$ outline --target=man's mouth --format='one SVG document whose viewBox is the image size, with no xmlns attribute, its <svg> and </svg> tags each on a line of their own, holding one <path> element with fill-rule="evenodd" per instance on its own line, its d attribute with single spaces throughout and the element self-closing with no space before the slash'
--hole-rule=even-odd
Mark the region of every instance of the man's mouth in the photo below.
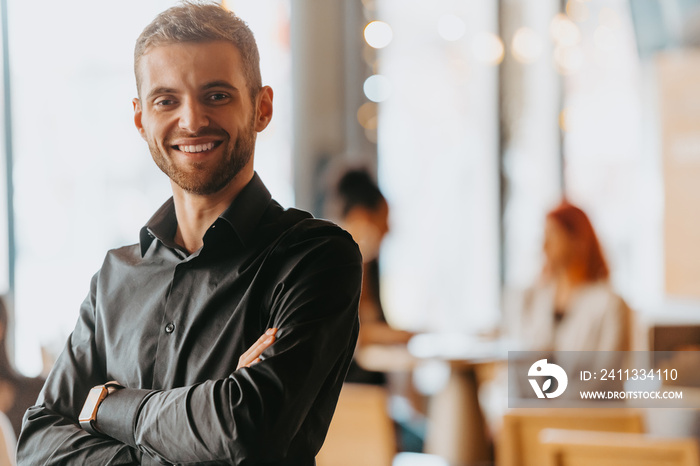
<svg viewBox="0 0 700 466">
<path fill-rule="evenodd" d="M 190 153 L 199 153 L 211 150 L 216 147 L 218 147 L 221 143 L 221 141 L 208 142 L 210 143 L 191 145 L 177 145 L 171 146 L 175 149 L 183 152 Z"/>
</svg>

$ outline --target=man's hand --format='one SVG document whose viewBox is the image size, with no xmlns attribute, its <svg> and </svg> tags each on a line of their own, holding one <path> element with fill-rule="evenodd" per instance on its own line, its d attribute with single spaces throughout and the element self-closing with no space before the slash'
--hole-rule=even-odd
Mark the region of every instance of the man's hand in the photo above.
<svg viewBox="0 0 700 466">
<path fill-rule="evenodd" d="M 273 344 L 276 338 L 277 328 L 270 328 L 240 357 L 236 370 L 244 367 L 248 367 L 261 361 L 260 357 L 263 351 L 265 350 Z"/>
</svg>

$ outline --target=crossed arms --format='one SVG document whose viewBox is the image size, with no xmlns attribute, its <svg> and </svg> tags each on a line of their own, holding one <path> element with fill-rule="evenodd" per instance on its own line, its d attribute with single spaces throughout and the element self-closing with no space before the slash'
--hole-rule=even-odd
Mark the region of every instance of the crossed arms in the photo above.
<svg viewBox="0 0 700 466">
<path fill-rule="evenodd" d="M 269 327 L 278 328 L 273 345 L 266 334 L 239 358 L 237 368 L 226 377 L 166 390 L 154 390 L 130 387 L 116 391 L 104 400 L 97 415 L 97 425 L 106 438 L 92 436 L 79 427 L 76 418 L 90 389 L 109 380 L 124 382 L 109 369 L 95 341 L 96 316 L 95 303 L 97 276 L 93 279 L 90 295 L 83 304 L 77 325 L 43 390 L 37 405 L 28 410 L 18 444 L 18 464 L 98 464 L 102 465 L 171 464 L 250 464 L 265 463 L 294 464 L 295 458 L 312 458 L 321 446 L 357 337 L 358 327 L 357 312 L 361 275 L 361 259 L 354 244 L 349 248 L 346 240 L 338 247 L 337 241 L 331 240 L 335 247 L 321 247 L 307 255 L 329 262 L 329 267 L 316 267 L 309 273 L 293 269 L 289 272 L 299 277 L 293 291 L 282 290 L 272 306 Z"/>
</svg>

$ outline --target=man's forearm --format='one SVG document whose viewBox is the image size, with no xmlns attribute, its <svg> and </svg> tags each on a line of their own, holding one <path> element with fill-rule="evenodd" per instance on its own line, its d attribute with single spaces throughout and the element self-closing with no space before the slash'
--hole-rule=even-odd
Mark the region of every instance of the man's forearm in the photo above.
<svg viewBox="0 0 700 466">
<path fill-rule="evenodd" d="M 193 386 L 161 391 L 122 389 L 107 397 L 100 408 L 97 419 L 98 428 L 107 435 L 171 463 L 191 463 L 213 461 L 224 461 L 231 464 L 255 464 L 267 461 L 279 461 L 286 457 L 290 445 L 320 392 L 337 385 L 345 370 L 343 354 L 353 351 L 351 347 L 341 350 L 326 345 L 330 356 L 320 363 L 311 363 L 310 351 L 317 348 L 312 339 L 305 342 L 295 341 L 296 345 L 281 339 L 278 343 L 283 354 L 272 356 L 255 366 L 237 371 L 228 379 L 207 381 Z M 285 343 L 296 349 L 307 347 L 303 352 L 285 351 Z M 300 376 L 299 367 L 306 367 L 307 371 Z M 294 384 L 290 382 L 293 370 L 296 374 Z"/>
<path fill-rule="evenodd" d="M 111 439 L 93 437 L 74 423 L 42 406 L 34 406 L 28 410 L 18 444 L 17 457 L 17 466 L 54 465 L 77 464 L 84 465 L 128 466 L 141 465 L 140 452 L 115 440 Z"/>
<path fill-rule="evenodd" d="M 260 441 L 259 433 L 267 428 L 261 412 L 254 415 L 239 415 L 238 411 L 249 412 L 249 406 L 260 406 L 262 399 L 254 403 L 250 394 L 241 394 L 233 379 L 206 381 L 202 384 L 163 391 L 148 391 L 133 389 L 122 389 L 105 399 L 99 411 L 97 425 L 101 432 L 125 444 L 152 452 L 161 461 L 172 463 L 191 463 L 211 461 L 224 461 L 236 464 L 259 456 L 256 446 Z M 278 439 L 269 439 L 270 446 Z M 234 409 L 237 399 L 239 400 L 238 409 Z"/>
</svg>

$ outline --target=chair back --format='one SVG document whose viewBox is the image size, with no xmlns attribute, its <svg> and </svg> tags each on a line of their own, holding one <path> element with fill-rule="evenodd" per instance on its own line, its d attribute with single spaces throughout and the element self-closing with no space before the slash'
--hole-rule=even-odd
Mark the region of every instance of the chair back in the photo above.
<svg viewBox="0 0 700 466">
<path fill-rule="evenodd" d="M 397 449 L 393 424 L 387 412 L 387 395 L 385 389 L 378 386 L 346 383 L 343 388 L 324 444 L 316 458 L 317 466 L 391 466 Z"/>
<path fill-rule="evenodd" d="M 540 441 L 546 456 L 542 466 L 582 466 L 586 465 L 607 466 L 699 466 L 698 447 L 695 439 L 687 438 L 661 438 L 645 434 L 633 433 L 615 433 L 554 429 L 546 429 L 541 432 Z"/>
<path fill-rule="evenodd" d="M 540 431 L 548 428 L 611 432 L 623 432 L 642 433 L 644 429 L 642 412 L 631 409 L 593 408 L 570 408 L 534 409 L 525 408 L 510 410 L 504 417 L 502 430 L 496 445 L 496 466 L 540 466 L 544 463 L 545 455 L 539 440 Z"/>
</svg>

